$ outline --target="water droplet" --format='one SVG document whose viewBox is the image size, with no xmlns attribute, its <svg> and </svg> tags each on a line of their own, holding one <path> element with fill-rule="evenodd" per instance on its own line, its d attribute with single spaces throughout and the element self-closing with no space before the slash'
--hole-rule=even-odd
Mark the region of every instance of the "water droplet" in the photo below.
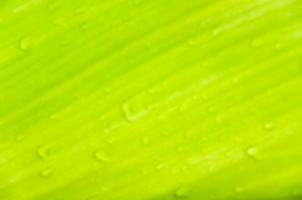
<svg viewBox="0 0 302 200">
<path fill-rule="evenodd" d="M 94 152 L 94 158 L 98 161 L 105 163 L 109 163 L 110 161 L 109 155 L 104 151 L 102 150 L 96 150 L 98 151 Z"/>
<path fill-rule="evenodd" d="M 53 169 L 49 167 L 45 168 L 43 171 L 42 169 L 41 176 L 44 178 L 48 177 L 53 173 Z"/>
<path fill-rule="evenodd" d="M 264 128 L 267 130 L 270 130 L 274 128 L 274 124 L 270 122 L 264 124 Z"/>
<path fill-rule="evenodd" d="M 138 120 L 142 117 L 143 117 L 146 111 L 145 110 L 139 111 L 134 110 L 134 108 L 128 103 L 124 103 L 122 107 L 123 112 L 126 120 L 129 122 L 134 122 Z"/>
<path fill-rule="evenodd" d="M 187 198 L 189 195 L 189 189 L 186 187 L 182 186 L 178 188 L 175 192 L 175 197 L 178 198 Z"/>
<path fill-rule="evenodd" d="M 246 151 L 247 156 L 253 159 L 253 160 L 257 160 L 256 155 L 257 157 L 257 148 L 253 146 L 251 147 L 249 147 Z"/>
<path fill-rule="evenodd" d="M 25 51 L 29 49 L 30 49 L 31 45 L 31 40 L 28 38 L 25 38 L 21 39 L 21 40 L 19 44 L 19 48 L 24 51 Z"/>
<path fill-rule="evenodd" d="M 37 153 L 38 157 L 42 160 L 46 160 L 50 153 L 50 146 L 42 146 L 37 149 Z"/>
</svg>

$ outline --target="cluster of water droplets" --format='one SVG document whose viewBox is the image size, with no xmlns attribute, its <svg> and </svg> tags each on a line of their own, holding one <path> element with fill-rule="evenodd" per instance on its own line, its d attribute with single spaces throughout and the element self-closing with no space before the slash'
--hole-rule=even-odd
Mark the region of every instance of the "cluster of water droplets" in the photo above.
<svg viewBox="0 0 302 200">
<path fill-rule="evenodd" d="M 47 163 L 51 152 L 51 146 L 49 145 L 43 145 L 39 147 L 38 147 L 36 151 L 36 154 L 41 161 L 43 161 L 46 166 L 41 170 L 40 174 L 42 178 L 46 178 L 53 174 L 54 170 L 52 166 L 51 166 Z"/>
</svg>

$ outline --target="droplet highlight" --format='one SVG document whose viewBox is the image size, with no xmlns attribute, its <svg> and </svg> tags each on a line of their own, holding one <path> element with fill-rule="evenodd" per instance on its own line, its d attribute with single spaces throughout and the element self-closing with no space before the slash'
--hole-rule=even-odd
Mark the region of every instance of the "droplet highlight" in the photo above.
<svg viewBox="0 0 302 200">
<path fill-rule="evenodd" d="M 45 168 L 43 171 L 42 169 L 41 176 L 44 178 L 48 177 L 53 173 L 53 169 L 50 167 Z"/>
<path fill-rule="evenodd" d="M 94 155 L 93 155 L 96 160 L 103 163 L 108 163 L 110 162 L 110 158 L 109 156 L 105 151 L 101 150 L 98 150 L 94 152 Z"/>
<path fill-rule="evenodd" d="M 258 160 L 257 155 L 258 151 L 256 147 L 254 146 L 250 147 L 246 150 L 246 155 L 250 158 L 254 160 Z"/>
<path fill-rule="evenodd" d="M 268 122 L 264 124 L 264 128 L 267 130 L 272 130 L 274 128 L 274 124 L 270 122 Z"/>
<path fill-rule="evenodd" d="M 28 38 L 23 38 L 19 43 L 19 47 L 22 51 L 26 51 L 26 50 L 30 49 L 32 44 L 31 45 L 31 40 Z"/>
</svg>

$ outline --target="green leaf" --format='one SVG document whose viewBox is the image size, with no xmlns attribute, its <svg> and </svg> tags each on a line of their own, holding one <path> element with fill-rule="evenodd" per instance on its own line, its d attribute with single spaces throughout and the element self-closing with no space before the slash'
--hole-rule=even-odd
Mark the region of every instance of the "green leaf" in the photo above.
<svg viewBox="0 0 302 200">
<path fill-rule="evenodd" d="M 170 200 L 174 199 L 203 200 L 297 200 L 302 198 L 302 103 L 302 2 L 297 0 L 114 0 L 2 0 L 0 4 L 0 200 Z"/>
</svg>

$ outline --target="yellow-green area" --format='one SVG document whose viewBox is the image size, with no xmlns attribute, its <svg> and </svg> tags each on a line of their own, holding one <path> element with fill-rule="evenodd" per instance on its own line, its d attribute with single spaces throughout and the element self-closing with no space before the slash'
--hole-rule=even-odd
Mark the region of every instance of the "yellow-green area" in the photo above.
<svg viewBox="0 0 302 200">
<path fill-rule="evenodd" d="M 200 200 L 302 200 L 302 0 L 43 0 L 0 0 L 0 200 L 168 200 L 177 199 Z"/>
</svg>

